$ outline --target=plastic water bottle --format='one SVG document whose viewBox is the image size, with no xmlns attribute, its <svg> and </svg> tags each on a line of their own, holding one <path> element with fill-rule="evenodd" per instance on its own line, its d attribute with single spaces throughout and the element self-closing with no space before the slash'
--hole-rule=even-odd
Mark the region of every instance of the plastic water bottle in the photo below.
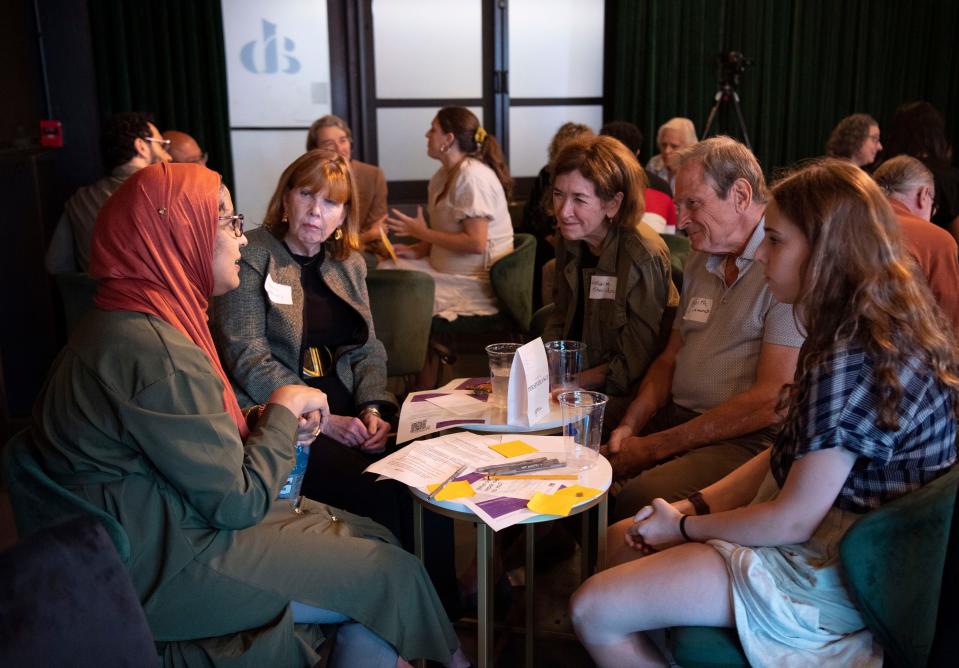
<svg viewBox="0 0 959 668">
<path fill-rule="evenodd" d="M 298 510 L 300 498 L 300 492 L 307 467 L 309 458 L 310 444 L 297 444 L 295 447 L 295 465 L 288 477 L 286 482 L 281 489 L 277 498 L 280 499 L 289 499 L 295 510 Z"/>
</svg>

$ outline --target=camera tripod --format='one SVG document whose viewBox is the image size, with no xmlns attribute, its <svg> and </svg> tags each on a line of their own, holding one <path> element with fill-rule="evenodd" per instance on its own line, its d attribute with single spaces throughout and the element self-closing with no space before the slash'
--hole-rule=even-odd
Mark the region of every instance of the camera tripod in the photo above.
<svg viewBox="0 0 959 668">
<path fill-rule="evenodd" d="M 734 110 L 746 146 L 751 149 L 751 144 L 740 105 L 740 99 L 734 85 L 727 83 L 721 83 L 719 88 L 715 96 L 715 102 L 710 111 L 706 122 L 702 136 L 703 140 L 709 135 L 721 105 L 727 109 L 731 106 Z"/>
</svg>

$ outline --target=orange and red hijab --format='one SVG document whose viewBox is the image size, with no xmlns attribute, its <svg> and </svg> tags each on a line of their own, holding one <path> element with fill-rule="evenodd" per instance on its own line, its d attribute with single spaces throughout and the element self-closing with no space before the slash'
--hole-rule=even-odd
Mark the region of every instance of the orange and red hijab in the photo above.
<svg viewBox="0 0 959 668">
<path fill-rule="evenodd" d="M 135 173 L 113 194 L 100 211 L 93 234 L 89 272 L 99 283 L 94 303 L 101 309 L 132 311 L 156 316 L 179 330 L 204 351 L 223 382 L 224 407 L 234 418 L 242 438 L 246 438 L 248 429 L 233 391 L 219 360 L 207 323 L 207 306 L 213 287 L 212 260 L 217 237 L 220 178 L 218 174 L 197 164 L 156 163 Z"/>
</svg>

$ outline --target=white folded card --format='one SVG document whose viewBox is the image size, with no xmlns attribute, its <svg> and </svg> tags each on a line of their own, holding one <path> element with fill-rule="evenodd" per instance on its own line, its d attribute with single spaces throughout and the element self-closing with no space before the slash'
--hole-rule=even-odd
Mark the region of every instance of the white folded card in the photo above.
<svg viewBox="0 0 959 668">
<path fill-rule="evenodd" d="M 549 375 L 547 357 L 542 339 L 538 338 L 522 346 L 516 352 L 510 370 L 507 411 L 507 421 L 508 425 L 529 426 L 546 418 L 549 414 Z"/>
</svg>

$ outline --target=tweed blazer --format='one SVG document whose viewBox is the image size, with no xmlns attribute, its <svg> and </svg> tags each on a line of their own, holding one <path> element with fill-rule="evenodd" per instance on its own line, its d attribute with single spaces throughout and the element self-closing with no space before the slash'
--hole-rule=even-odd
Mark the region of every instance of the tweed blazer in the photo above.
<svg viewBox="0 0 959 668">
<path fill-rule="evenodd" d="M 301 267 L 277 238 L 264 228 L 258 228 L 247 234 L 249 244 L 241 250 L 240 287 L 222 296 L 214 298 L 211 303 L 211 328 L 224 367 L 242 406 L 265 402 L 273 391 L 284 384 L 306 384 L 300 375 L 304 308 L 304 295 L 300 272 L 318 269 Z M 386 350 L 375 334 L 366 283 L 367 265 L 359 253 L 354 252 L 343 261 L 326 258 L 318 270 L 325 284 L 360 315 L 367 328 L 362 343 L 338 347 L 333 353 L 335 372 L 346 388 L 351 389 L 356 406 L 374 402 L 396 404 L 395 397 L 386 390 Z M 293 304 L 276 303 L 265 288 L 268 275 L 272 283 L 289 287 Z"/>
</svg>

